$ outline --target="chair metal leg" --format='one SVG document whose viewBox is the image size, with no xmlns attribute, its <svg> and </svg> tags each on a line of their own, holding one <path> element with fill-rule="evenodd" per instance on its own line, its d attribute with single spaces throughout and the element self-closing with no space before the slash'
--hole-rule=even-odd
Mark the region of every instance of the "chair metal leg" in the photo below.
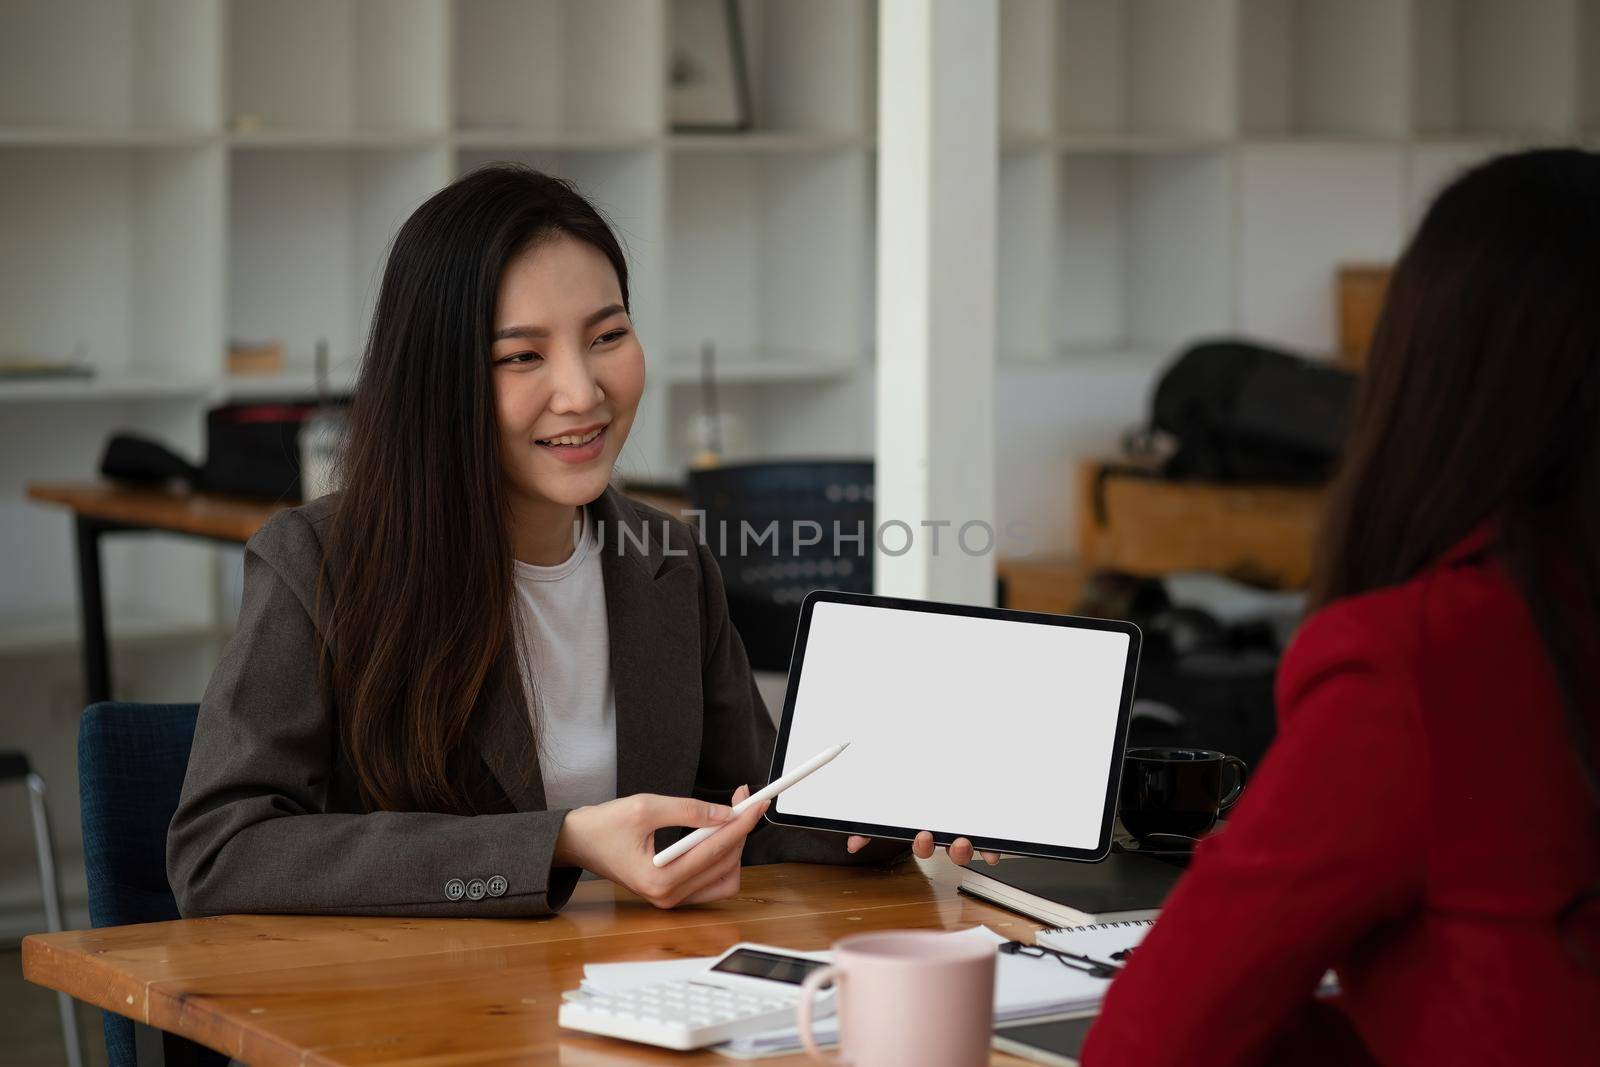
<svg viewBox="0 0 1600 1067">
<path fill-rule="evenodd" d="M 33 828 L 48 930 L 56 933 L 64 929 L 63 909 L 56 872 L 53 837 L 51 833 L 45 801 L 45 783 L 38 773 L 27 774 L 26 783 L 30 801 Z M 83 1063 L 74 1000 L 65 993 L 58 993 L 58 1004 L 68 1067 L 82 1067 Z"/>
</svg>

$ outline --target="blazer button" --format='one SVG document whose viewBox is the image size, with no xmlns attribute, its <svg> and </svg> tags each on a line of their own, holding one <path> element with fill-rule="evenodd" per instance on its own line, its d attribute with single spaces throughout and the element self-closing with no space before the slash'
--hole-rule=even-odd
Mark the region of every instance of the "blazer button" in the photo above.
<svg viewBox="0 0 1600 1067">
<path fill-rule="evenodd" d="M 484 898 L 486 894 L 486 883 L 481 879 L 476 878 L 467 883 L 465 891 L 467 898 L 472 901 L 478 901 Z"/>
<path fill-rule="evenodd" d="M 444 891 L 447 899 L 453 902 L 460 901 L 467 892 L 467 886 L 461 879 L 455 878 L 450 880 L 446 885 Z"/>
<path fill-rule="evenodd" d="M 504 895 L 508 888 L 507 880 L 502 876 L 498 875 L 494 875 L 487 881 L 487 892 L 490 897 L 500 897 Z"/>
</svg>

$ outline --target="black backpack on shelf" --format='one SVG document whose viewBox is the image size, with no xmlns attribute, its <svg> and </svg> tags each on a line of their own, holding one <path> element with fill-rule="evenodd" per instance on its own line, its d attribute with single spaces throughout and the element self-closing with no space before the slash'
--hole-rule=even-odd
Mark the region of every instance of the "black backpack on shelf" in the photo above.
<svg viewBox="0 0 1600 1067">
<path fill-rule="evenodd" d="M 1153 395 L 1150 429 L 1176 438 L 1177 450 L 1166 459 L 1160 472 L 1166 477 L 1231 482 L 1321 483 L 1331 475 L 1345 442 L 1356 377 L 1343 369 L 1242 340 L 1219 340 L 1196 344 L 1181 354 L 1161 376 Z"/>
</svg>

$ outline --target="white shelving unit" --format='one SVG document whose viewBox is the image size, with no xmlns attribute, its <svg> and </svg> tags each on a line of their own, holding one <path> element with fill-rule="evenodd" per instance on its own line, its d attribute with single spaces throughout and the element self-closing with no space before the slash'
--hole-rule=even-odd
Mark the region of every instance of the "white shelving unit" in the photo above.
<svg viewBox="0 0 1600 1067">
<path fill-rule="evenodd" d="M 1244 335 L 1316 356 L 1335 349 L 1334 278 L 1339 263 L 1393 259 L 1434 191 L 1465 167 L 1517 146 L 1593 142 L 1600 127 L 1600 0 L 1001 0 L 1001 158 L 999 224 L 999 513 L 1028 521 L 1037 545 L 1064 552 L 1073 546 L 1071 472 L 1076 459 L 1114 449 L 1123 428 L 1145 417 L 1148 391 L 1165 361 L 1188 343 L 1211 335 Z"/>
<path fill-rule="evenodd" d="M 1330 291 L 1337 262 L 1392 257 L 1427 196 L 1460 167 L 1521 144 L 1577 142 L 1600 118 L 1600 3 L 1590 0 L 1289 0 L 1002 0 L 1001 352 L 1005 358 L 1030 361 L 1172 347 L 1209 332 L 1245 332 L 1317 353 L 1333 348 Z"/>
<path fill-rule="evenodd" d="M 455 176 L 489 159 L 518 159 L 574 179 L 614 220 L 632 259 L 635 313 L 652 380 L 623 463 L 632 475 L 675 481 L 691 451 L 685 429 L 700 408 L 699 349 L 716 344 L 723 409 L 737 417 L 743 455 L 867 453 L 872 448 L 877 5 L 871 0 L 740 0 L 756 128 L 740 134 L 673 133 L 668 118 L 671 0 L 10 0 L 0 53 L 0 352 L 62 357 L 82 349 L 100 370 L 92 381 L 0 383 L 0 533 L 29 549 L 0 562 L 0 633 L 35 633 L 70 610 L 70 558 L 61 517 L 20 500 L 26 480 L 86 475 L 112 429 L 143 430 L 197 455 L 203 409 L 221 400 L 308 392 L 315 343 L 330 342 L 337 385 L 352 381 L 388 242 L 407 212 Z M 1002 0 L 999 313 L 1001 512 L 1034 521 L 1041 549 L 1070 545 L 1066 470 L 1080 453 L 1104 449 L 1141 410 L 1151 377 L 1178 346 L 1207 334 L 1242 333 L 1316 353 L 1332 349 L 1331 280 L 1336 263 L 1392 257 L 1430 193 L 1462 167 L 1505 147 L 1600 137 L 1600 0 Z M 157 539 L 120 546 L 110 617 L 196 621 L 191 579 L 208 582 L 211 550 Z M 280 378 L 229 378 L 223 367 L 228 338 L 283 341 L 289 366 Z"/>
<path fill-rule="evenodd" d="M 630 475 L 677 481 L 692 450 L 685 429 L 697 409 L 700 345 L 713 342 L 746 455 L 859 452 L 870 449 L 872 230 L 876 4 L 871 0 L 740 0 L 755 127 L 739 134 L 674 134 L 668 118 L 671 0 L 8 0 L 0 51 L 0 353 L 62 358 L 81 352 L 98 368 L 93 379 L 0 383 L 0 535 L 26 549 L 0 560 L 0 651 L 32 647 L 73 615 L 71 548 L 63 516 L 22 500 L 26 481 L 88 476 L 115 429 L 144 432 L 198 458 L 204 409 L 220 401 L 310 394 L 316 343 L 329 342 L 335 387 L 352 385 L 390 239 L 410 210 L 456 176 L 488 160 L 516 159 L 574 180 L 614 222 L 630 256 L 634 316 L 646 347 L 651 385 L 622 463 Z M 115 632 L 184 633 L 211 623 L 214 550 L 155 537 L 113 544 L 107 562 L 109 612 Z M 278 377 L 229 377 L 224 366 L 228 338 L 282 341 L 287 367 Z"/>
</svg>

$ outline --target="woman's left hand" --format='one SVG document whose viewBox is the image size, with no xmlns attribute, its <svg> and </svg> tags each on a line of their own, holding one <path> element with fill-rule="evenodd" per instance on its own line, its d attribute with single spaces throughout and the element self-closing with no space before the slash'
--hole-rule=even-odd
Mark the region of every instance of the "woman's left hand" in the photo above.
<svg viewBox="0 0 1600 1067">
<path fill-rule="evenodd" d="M 947 847 L 947 853 L 951 861 L 959 865 L 964 865 L 971 862 L 975 851 L 971 842 L 965 838 L 958 838 Z M 934 855 L 935 847 L 932 833 L 924 830 L 913 839 L 913 854 L 920 859 L 930 859 Z M 857 852 L 871 842 L 871 838 L 859 835 L 851 835 L 847 842 L 847 851 L 851 853 Z M 980 853 L 988 864 L 993 865 L 999 862 L 1000 854 L 996 852 L 984 851 Z"/>
</svg>

